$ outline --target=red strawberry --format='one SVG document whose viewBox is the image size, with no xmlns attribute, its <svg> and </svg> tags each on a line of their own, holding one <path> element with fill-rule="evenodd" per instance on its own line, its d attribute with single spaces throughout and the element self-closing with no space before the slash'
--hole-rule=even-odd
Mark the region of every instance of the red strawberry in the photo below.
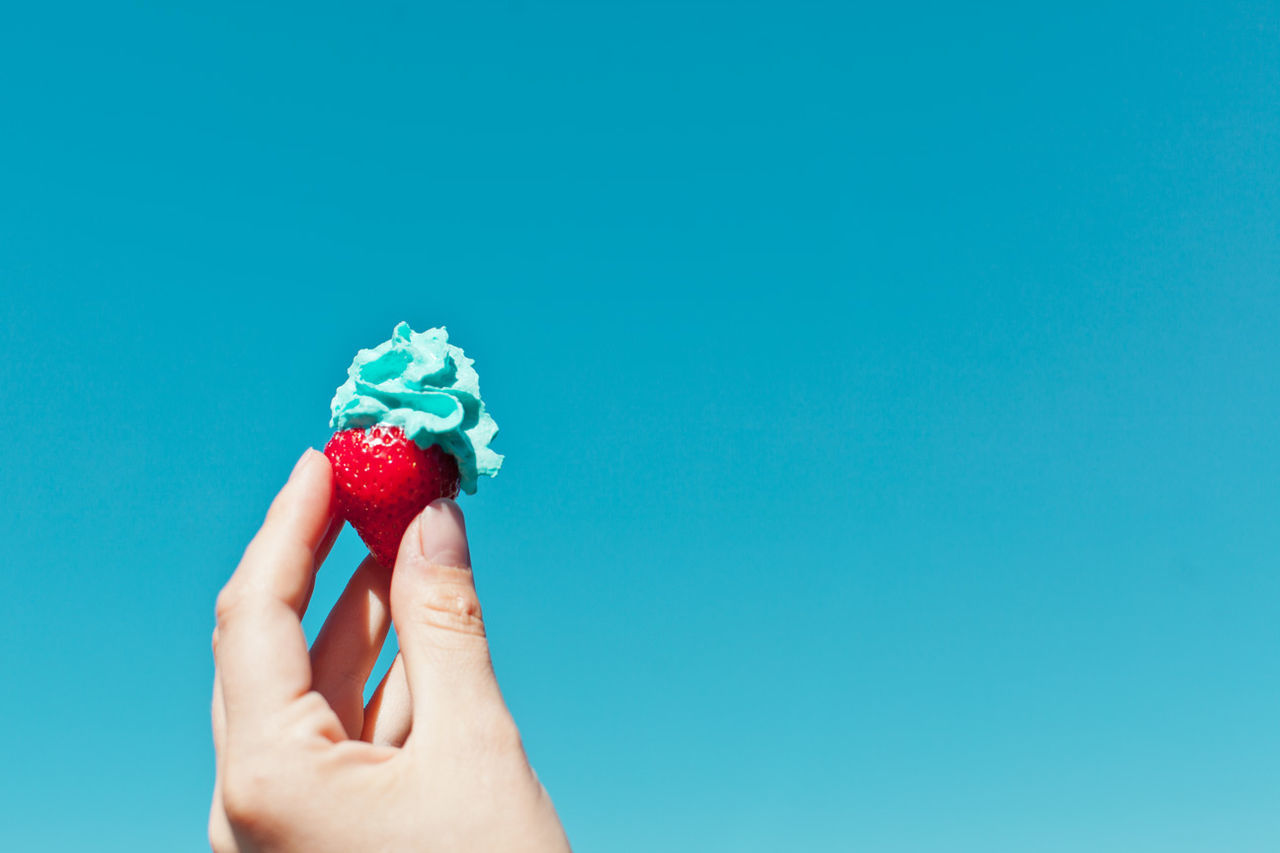
<svg viewBox="0 0 1280 853">
<path fill-rule="evenodd" d="M 338 515 L 352 525 L 378 561 L 388 568 L 393 566 L 402 536 L 413 518 L 434 500 L 441 497 L 455 498 L 459 489 L 459 471 L 455 458 L 436 445 L 423 451 L 399 427 L 378 425 L 368 429 L 351 429 L 335 432 L 323 451 L 332 464 L 335 481 L 335 499 Z"/>
</svg>

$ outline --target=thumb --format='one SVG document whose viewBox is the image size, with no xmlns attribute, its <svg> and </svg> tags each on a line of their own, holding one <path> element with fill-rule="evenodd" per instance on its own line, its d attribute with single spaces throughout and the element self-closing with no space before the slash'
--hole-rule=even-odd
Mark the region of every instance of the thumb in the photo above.
<svg viewBox="0 0 1280 853">
<path fill-rule="evenodd" d="M 409 685 L 415 722 L 470 712 L 482 705 L 502 701 L 492 669 L 481 609 L 474 583 L 462 512 L 452 500 L 438 499 L 425 509 L 404 534 L 392 576 L 391 607 Z"/>
</svg>

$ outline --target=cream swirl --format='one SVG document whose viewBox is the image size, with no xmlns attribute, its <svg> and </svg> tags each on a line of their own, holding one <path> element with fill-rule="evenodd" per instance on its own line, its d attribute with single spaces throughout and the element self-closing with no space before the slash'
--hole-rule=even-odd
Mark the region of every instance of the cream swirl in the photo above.
<svg viewBox="0 0 1280 853">
<path fill-rule="evenodd" d="M 391 339 L 372 349 L 360 349 L 349 368 L 347 381 L 338 388 L 331 404 L 331 427 L 337 430 L 372 427 L 377 424 L 397 426 L 423 450 L 435 444 L 454 456 L 458 462 L 462 491 L 475 494 L 478 475 L 495 476 L 504 458 L 488 447 L 499 428 L 484 407 L 473 362 L 459 347 L 449 344 L 447 330 L 441 326 L 417 334 L 403 321 L 395 327 Z"/>
</svg>

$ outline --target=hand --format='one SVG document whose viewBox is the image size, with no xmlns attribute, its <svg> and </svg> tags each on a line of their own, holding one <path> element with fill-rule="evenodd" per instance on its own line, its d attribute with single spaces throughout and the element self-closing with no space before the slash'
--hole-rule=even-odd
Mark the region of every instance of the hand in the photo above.
<svg viewBox="0 0 1280 853">
<path fill-rule="evenodd" d="M 304 851 L 308 853 L 379 851 L 569 851 L 569 846 L 550 799 L 531 768 L 493 673 L 460 510 L 451 500 L 437 500 L 410 525 L 402 541 L 394 575 L 369 558 L 357 569 L 308 653 L 300 621 L 313 588 L 314 576 L 341 525 L 329 516 L 333 472 L 322 453 L 306 451 L 217 601 L 213 722 L 217 769 L 209 832 L 214 851 Z M 396 626 L 402 650 L 366 708 L 362 692 L 392 621 Z"/>
</svg>

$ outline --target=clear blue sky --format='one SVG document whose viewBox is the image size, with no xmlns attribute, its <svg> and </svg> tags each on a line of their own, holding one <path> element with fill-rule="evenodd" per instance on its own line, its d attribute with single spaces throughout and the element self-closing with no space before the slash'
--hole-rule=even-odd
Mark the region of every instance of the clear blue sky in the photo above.
<svg viewBox="0 0 1280 853">
<path fill-rule="evenodd" d="M 1280 382 L 1280 9 L 1273 3 L 856 4 L 655 2 L 512 3 L 19 4 L 0 15 L 0 383 L 12 416 L 0 453 L 1 848 L 13 850 L 177 851 L 201 848 L 213 769 L 207 719 L 213 598 L 301 449 L 325 442 L 329 399 L 356 348 L 385 340 L 396 322 L 442 325 L 476 358 L 508 465 L 464 501 L 499 675 L 530 752 L 580 851 L 1273 851 L 1280 848 Z M 362 551 L 346 532 L 321 576 L 314 606 L 328 606 Z"/>
</svg>

